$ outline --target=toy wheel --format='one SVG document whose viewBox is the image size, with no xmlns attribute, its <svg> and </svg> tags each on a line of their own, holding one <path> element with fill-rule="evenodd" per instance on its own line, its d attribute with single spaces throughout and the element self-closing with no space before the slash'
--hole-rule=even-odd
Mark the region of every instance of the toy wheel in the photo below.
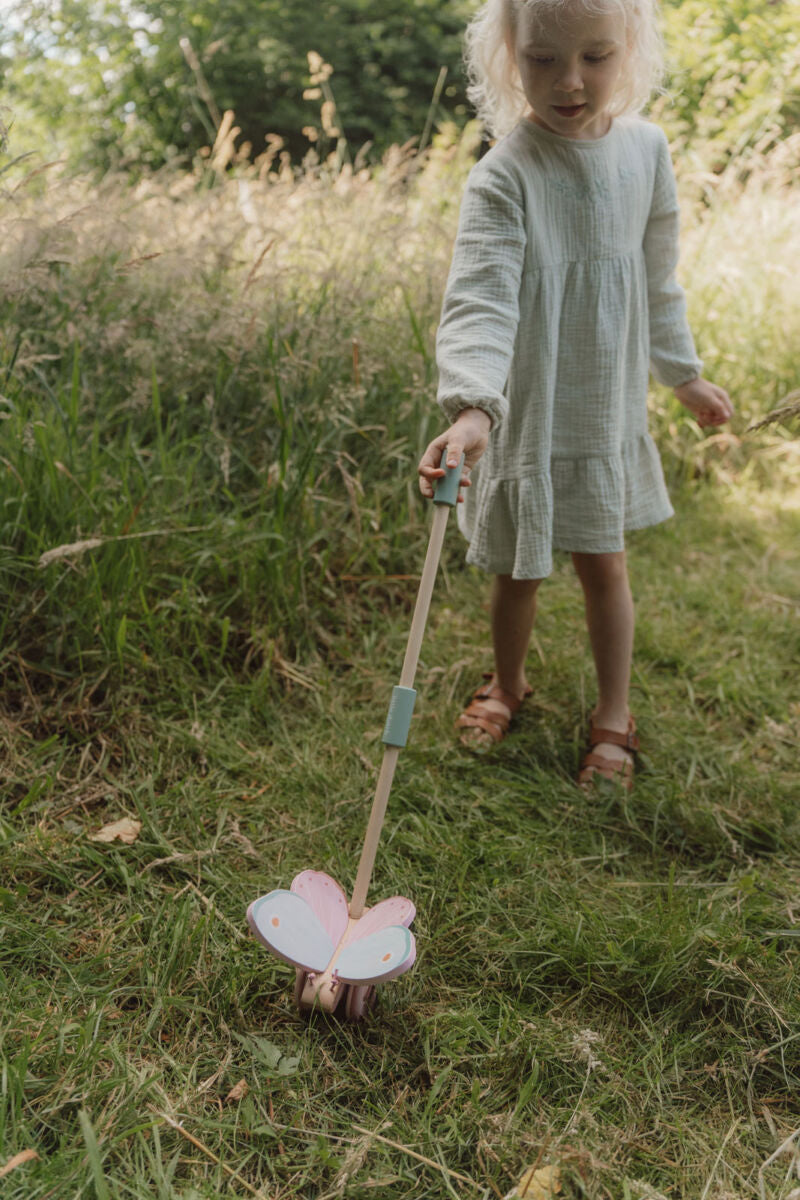
<svg viewBox="0 0 800 1200">
<path fill-rule="evenodd" d="M 293 995 L 295 1005 L 300 1011 L 304 1011 L 301 1003 L 301 999 L 307 977 L 307 972 L 299 968 L 296 968 L 296 976 Z"/>
<path fill-rule="evenodd" d="M 354 1022 L 361 1021 L 374 1006 L 376 1001 L 376 991 L 374 985 L 350 985 L 347 989 L 347 995 L 345 1005 L 345 1015 L 348 1020 Z"/>
</svg>

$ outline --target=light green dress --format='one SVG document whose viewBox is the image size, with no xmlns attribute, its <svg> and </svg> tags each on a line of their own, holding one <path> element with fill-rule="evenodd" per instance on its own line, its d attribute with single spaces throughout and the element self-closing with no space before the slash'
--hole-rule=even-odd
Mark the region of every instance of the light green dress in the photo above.
<svg viewBox="0 0 800 1200">
<path fill-rule="evenodd" d="M 488 449 L 473 471 L 472 484 L 458 508 L 460 526 L 470 544 L 466 560 L 488 571 L 523 578 L 543 578 L 552 572 L 552 549 L 597 553 L 623 550 L 624 532 L 660 522 L 673 515 L 657 450 L 647 430 L 648 371 L 661 383 L 674 387 L 695 378 L 702 370 L 687 323 L 685 295 L 676 281 L 679 217 L 674 177 L 666 137 L 658 127 L 639 117 L 615 118 L 607 135 L 595 140 L 568 139 L 524 120 L 480 160 L 469 174 L 437 338 L 438 400 L 449 421 L 464 407 L 484 408 L 494 420 Z"/>
</svg>

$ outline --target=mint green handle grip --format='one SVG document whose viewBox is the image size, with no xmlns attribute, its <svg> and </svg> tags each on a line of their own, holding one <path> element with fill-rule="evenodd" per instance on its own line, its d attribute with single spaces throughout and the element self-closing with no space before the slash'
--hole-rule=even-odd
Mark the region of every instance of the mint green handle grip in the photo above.
<svg viewBox="0 0 800 1200">
<path fill-rule="evenodd" d="M 446 475 L 437 481 L 433 500 L 435 504 L 445 504 L 453 506 L 457 503 L 459 486 L 464 462 L 464 455 L 462 454 L 458 465 L 452 469 L 446 466 L 447 452 L 446 447 L 439 465 L 446 470 Z"/>
</svg>

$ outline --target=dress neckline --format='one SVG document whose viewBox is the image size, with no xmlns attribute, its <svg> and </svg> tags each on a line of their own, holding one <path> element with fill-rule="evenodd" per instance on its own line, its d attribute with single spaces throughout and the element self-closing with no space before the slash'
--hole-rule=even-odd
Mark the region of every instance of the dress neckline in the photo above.
<svg viewBox="0 0 800 1200">
<path fill-rule="evenodd" d="M 606 133 L 598 138 L 588 139 L 571 138 L 551 131 L 525 117 L 520 120 L 519 125 L 525 128 L 534 136 L 555 144 L 570 146 L 582 151 L 602 146 L 611 138 L 615 130 L 617 123 L 616 119 L 612 117 L 610 126 Z"/>
</svg>

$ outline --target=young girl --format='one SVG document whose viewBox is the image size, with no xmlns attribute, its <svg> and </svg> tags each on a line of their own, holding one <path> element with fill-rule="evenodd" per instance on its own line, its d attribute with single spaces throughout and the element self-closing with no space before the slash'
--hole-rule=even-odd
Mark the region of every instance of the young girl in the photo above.
<svg viewBox="0 0 800 1200">
<path fill-rule="evenodd" d="M 487 745 L 501 740 L 529 687 L 524 669 L 540 581 L 552 571 L 552 548 L 569 551 L 583 589 L 588 628 L 597 674 L 598 698 L 578 781 L 586 787 L 597 773 L 631 788 L 637 737 L 628 702 L 634 620 L 624 549 L 624 533 L 663 521 L 673 514 L 655 445 L 647 431 L 648 368 L 706 427 L 727 421 L 733 410 L 726 391 L 703 379 L 675 272 L 678 254 L 678 205 L 667 141 L 661 130 L 637 115 L 663 71 L 654 0 L 488 0 L 468 28 L 467 59 L 472 79 L 471 96 L 497 143 L 469 174 L 437 339 L 438 401 L 451 426 L 429 444 L 418 467 L 422 494 L 431 498 L 444 449 L 450 467 L 465 453 L 464 498 L 458 521 L 470 544 L 466 560 L 495 575 L 491 606 L 495 672 L 457 721 L 464 741 Z"/>
</svg>

